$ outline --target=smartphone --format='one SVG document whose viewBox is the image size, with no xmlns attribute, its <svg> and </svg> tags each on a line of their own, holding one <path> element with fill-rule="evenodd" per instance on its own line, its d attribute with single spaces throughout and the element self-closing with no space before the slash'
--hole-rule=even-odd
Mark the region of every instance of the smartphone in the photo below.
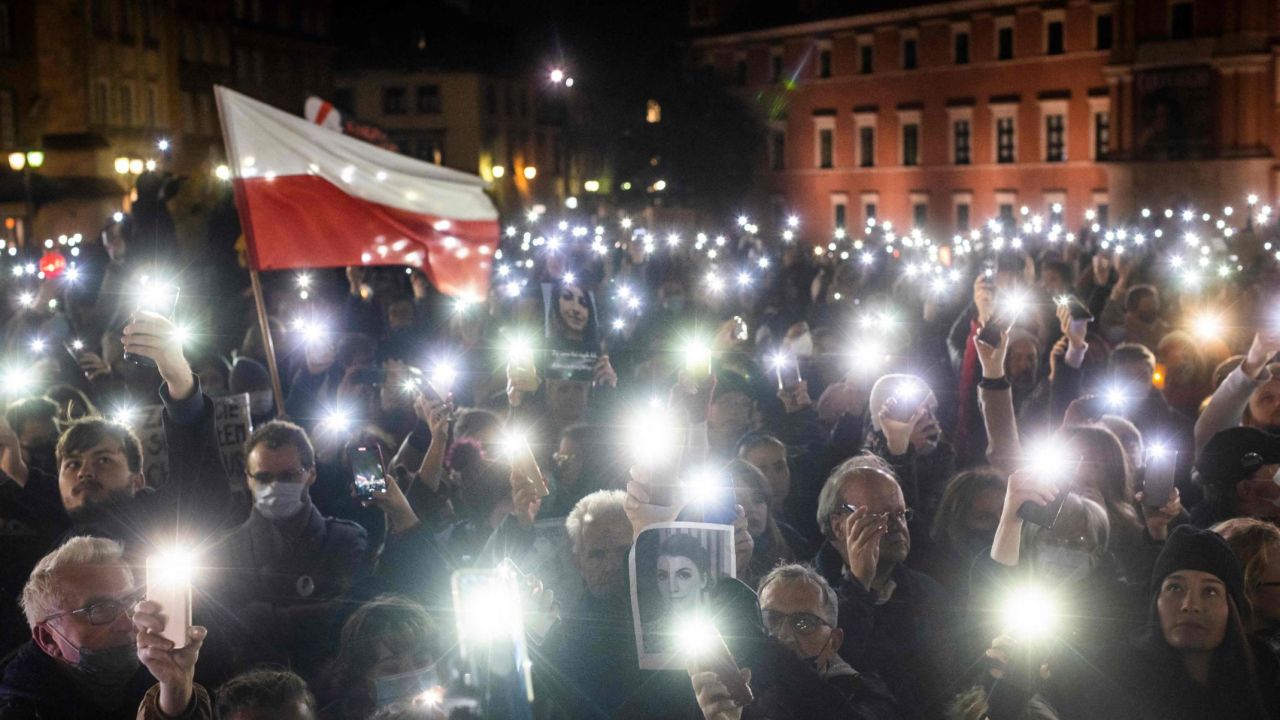
<svg viewBox="0 0 1280 720">
<path fill-rule="evenodd" d="M 715 673 L 720 682 L 726 687 L 732 700 L 740 706 L 745 707 L 753 702 L 754 696 L 750 687 L 742 680 L 741 671 L 735 659 L 729 650 L 720 632 L 716 629 L 708 650 L 698 660 L 699 669 Z"/>
<path fill-rule="evenodd" d="M 380 386 L 385 384 L 387 379 L 387 370 L 376 368 L 358 368 L 351 374 L 351 383 L 357 385 L 369 385 Z"/>
<path fill-rule="evenodd" d="M 1005 332 L 1009 330 L 1017 319 L 1017 314 L 1004 311 L 997 310 L 993 315 L 990 321 L 981 328 L 977 336 L 977 340 L 991 347 L 998 347 Z"/>
<path fill-rule="evenodd" d="M 377 445 L 361 445 L 350 449 L 350 456 L 353 475 L 353 485 L 356 498 L 363 501 L 372 499 L 375 493 L 384 492 L 387 488 L 381 451 Z"/>
<path fill-rule="evenodd" d="M 703 522 L 724 525 L 731 525 L 737 519 L 736 502 L 736 496 L 732 487 L 727 473 L 719 472 L 714 474 L 713 487 L 709 489 L 701 504 L 703 513 Z"/>
<path fill-rule="evenodd" d="M 174 554 L 156 554 L 148 557 L 146 563 L 146 600 L 158 604 L 161 613 L 166 619 L 164 630 L 160 633 L 162 637 L 172 642 L 175 649 L 186 647 L 188 640 L 188 632 L 192 624 L 191 613 L 192 598 L 191 583 L 192 568 L 189 556 Z"/>
<path fill-rule="evenodd" d="M 892 397 L 897 401 L 888 407 L 888 415 L 889 419 L 904 423 L 910 421 L 925 399 L 924 388 L 914 384 L 904 384 L 895 389 Z"/>
<path fill-rule="evenodd" d="M 747 324 L 741 316 L 733 316 L 732 321 L 734 326 L 733 335 L 734 339 L 739 342 L 747 342 L 750 338 L 749 329 Z"/>
<path fill-rule="evenodd" d="M 1175 476 L 1178 453 L 1162 446 L 1153 446 L 1146 451 L 1146 461 L 1143 472 L 1143 505 L 1152 508 L 1161 508 L 1168 501 L 1175 487 Z"/>
<path fill-rule="evenodd" d="M 1088 322 L 1093 322 L 1095 318 L 1086 306 L 1075 295 L 1063 295 L 1055 298 L 1055 304 L 1059 306 L 1064 306 L 1069 308 L 1070 315 L 1072 320 L 1084 320 Z"/>
<path fill-rule="evenodd" d="M 145 311 L 153 312 L 171 321 L 175 320 L 179 293 L 178 286 L 160 284 L 140 288 L 138 294 L 139 300 L 134 312 L 135 317 L 129 320 L 133 322 L 138 312 Z M 124 352 L 123 359 L 140 366 L 155 367 L 155 362 L 149 358 L 132 353 Z"/>
<path fill-rule="evenodd" d="M 1072 493 L 1077 472 L 1081 458 L 1077 458 L 1067 471 L 1058 476 L 1064 479 L 1062 483 L 1055 483 L 1057 494 L 1047 505 L 1042 506 L 1032 502 L 1025 502 L 1018 508 L 1017 515 L 1025 521 L 1042 527 L 1046 529 L 1052 529 L 1055 525 L 1067 496 Z"/>
<path fill-rule="evenodd" d="M 66 351 L 77 364 L 79 363 L 81 356 L 85 351 L 83 341 L 76 339 L 70 342 L 63 342 L 63 345 Z"/>
<path fill-rule="evenodd" d="M 533 692 L 531 670 L 532 664 L 529 659 L 517 578 L 499 569 L 463 569 L 452 572 L 451 589 L 461 659 L 469 663 L 472 680 L 484 687 L 505 687 L 506 692 L 521 692 L 526 702 L 533 702 Z M 519 698 L 508 696 L 513 702 Z"/>
<path fill-rule="evenodd" d="M 998 262 L 993 258 L 984 260 L 981 267 L 981 272 L 983 277 L 993 281 L 998 268 Z"/>
</svg>

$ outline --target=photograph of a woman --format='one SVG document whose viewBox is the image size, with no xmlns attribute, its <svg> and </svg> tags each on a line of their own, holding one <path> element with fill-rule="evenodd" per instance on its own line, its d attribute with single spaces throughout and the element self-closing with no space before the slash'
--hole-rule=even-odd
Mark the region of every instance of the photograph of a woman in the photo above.
<svg viewBox="0 0 1280 720">
<path fill-rule="evenodd" d="M 638 652 L 642 668 L 655 669 L 670 661 L 678 648 L 678 632 L 686 622 L 709 610 L 718 582 L 736 574 L 732 528 L 728 526 L 699 523 L 676 522 L 653 525 L 641 532 L 633 548 L 630 567 L 633 611 Z"/>
<path fill-rule="evenodd" d="M 562 279 L 542 284 L 544 310 L 544 331 L 550 353 L 546 376 L 552 379 L 590 380 L 601 351 L 594 294 L 581 285 Z"/>
</svg>

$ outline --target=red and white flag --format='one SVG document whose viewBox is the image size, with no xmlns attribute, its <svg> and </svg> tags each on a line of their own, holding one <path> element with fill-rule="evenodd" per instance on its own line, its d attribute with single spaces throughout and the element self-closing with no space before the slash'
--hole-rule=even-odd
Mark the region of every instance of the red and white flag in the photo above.
<svg viewBox="0 0 1280 720">
<path fill-rule="evenodd" d="M 487 294 L 493 255 L 499 240 L 498 214 L 480 177 L 403 156 L 341 134 L 222 87 L 215 88 L 237 203 L 248 244 L 250 263 L 256 271 L 358 265 L 406 265 L 420 268 L 442 293 L 480 298 Z"/>
</svg>

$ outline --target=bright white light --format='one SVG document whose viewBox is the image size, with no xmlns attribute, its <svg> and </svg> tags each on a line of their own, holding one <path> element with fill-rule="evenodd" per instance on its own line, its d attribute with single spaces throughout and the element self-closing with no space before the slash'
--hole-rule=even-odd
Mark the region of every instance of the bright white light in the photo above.
<svg viewBox="0 0 1280 720">
<path fill-rule="evenodd" d="M 741 271 L 738 275 L 737 280 L 739 287 L 748 287 L 752 282 L 752 276 L 746 271 Z"/>
<path fill-rule="evenodd" d="M 36 353 L 42 353 L 46 346 L 46 341 L 40 338 L 36 338 L 31 341 L 30 346 L 31 350 Z"/>
<path fill-rule="evenodd" d="M 506 345 L 506 355 L 509 364 L 516 365 L 526 365 L 532 361 L 533 351 L 533 347 L 530 339 L 526 336 L 522 334 L 517 334 L 508 338 Z"/>
<path fill-rule="evenodd" d="M 187 327 L 179 325 L 175 325 L 173 332 L 173 336 L 181 345 L 185 345 L 192 339 L 192 332 Z"/>
<path fill-rule="evenodd" d="M 127 425 L 132 424 L 137 417 L 138 411 L 136 407 L 126 404 L 117 407 L 112 414 L 110 419 L 115 422 Z"/>
<path fill-rule="evenodd" d="M 21 292 L 18 297 L 18 302 L 21 307 L 28 308 L 34 307 L 35 303 L 34 295 L 29 292 Z"/>
<path fill-rule="evenodd" d="M 718 631 L 708 618 L 700 616 L 695 616 L 683 619 L 679 622 L 676 636 L 682 653 L 688 657 L 699 657 L 713 651 L 720 640 Z"/>
<path fill-rule="evenodd" d="M 1057 629 L 1060 620 L 1056 599 L 1042 588 L 1035 585 L 1015 589 L 1006 597 L 1001 609 L 1002 623 L 1005 630 L 1017 640 L 1036 640 L 1045 639 Z"/>
<path fill-rule="evenodd" d="M 312 279 L 309 273 L 302 272 L 298 274 L 295 279 L 296 286 L 303 289 L 310 288 Z"/>
<path fill-rule="evenodd" d="M 220 164 L 215 169 L 214 173 L 217 179 L 224 181 L 227 181 L 231 179 L 232 175 L 230 168 L 224 164 Z"/>
<path fill-rule="evenodd" d="M 1028 446 L 1024 452 L 1024 459 L 1028 468 L 1037 478 L 1046 483 L 1054 484 L 1072 469 L 1072 460 L 1067 449 L 1062 442 L 1052 437 L 1048 437 L 1035 442 Z"/>
<path fill-rule="evenodd" d="M 67 268 L 65 272 L 65 276 L 68 281 L 73 283 L 79 280 L 80 274 L 78 267 L 73 265 Z"/>
<path fill-rule="evenodd" d="M 1169 452 L 1168 446 L 1160 442 L 1155 442 L 1147 447 L 1147 453 L 1150 458 L 1155 459 L 1160 459 L 1166 456 Z"/>
<path fill-rule="evenodd" d="M 160 139 L 157 143 L 157 149 L 162 152 L 165 152 L 169 150 L 171 146 L 170 141 L 166 139 Z"/>
<path fill-rule="evenodd" d="M 451 390 L 458 375 L 458 371 L 454 365 L 448 362 L 441 362 L 436 364 L 431 373 L 430 380 L 431 385 L 441 394 L 446 394 Z"/>
<path fill-rule="evenodd" d="M 787 226 L 791 228 L 796 228 L 799 224 L 799 220 L 798 216 L 794 215 L 790 215 L 786 221 Z"/>
<path fill-rule="evenodd" d="M 552 83 L 559 84 L 565 81 L 565 73 L 563 69 L 559 68 L 555 68 L 550 71 L 549 77 Z"/>
<path fill-rule="evenodd" d="M 335 409 L 328 412 L 324 417 L 322 421 L 322 427 L 327 430 L 334 432 L 344 432 L 350 428 L 353 422 L 352 418 L 348 413 L 341 409 Z"/>
<path fill-rule="evenodd" d="M 146 582 L 150 586 L 184 587 L 191 583 L 196 567 L 196 560 L 194 554 L 189 551 L 174 549 L 170 549 L 147 558 L 146 565 Z"/>
<path fill-rule="evenodd" d="M 1221 317 L 1209 314 L 1204 314 L 1195 318 L 1193 322 L 1193 331 L 1195 335 L 1204 340 L 1215 339 L 1221 336 L 1223 329 L 1223 323 Z"/>
<path fill-rule="evenodd" d="M 1104 392 L 1104 398 L 1107 406 L 1113 409 L 1119 409 L 1123 408 L 1127 401 L 1127 397 L 1122 389 L 1117 386 L 1108 387 Z"/>
</svg>

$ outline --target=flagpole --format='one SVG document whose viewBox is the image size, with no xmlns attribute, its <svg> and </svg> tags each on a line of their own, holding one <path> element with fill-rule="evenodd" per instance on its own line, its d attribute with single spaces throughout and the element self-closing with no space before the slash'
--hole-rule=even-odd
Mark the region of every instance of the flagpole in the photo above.
<svg viewBox="0 0 1280 720">
<path fill-rule="evenodd" d="M 287 419 L 281 382 L 269 324 L 259 272 L 251 267 L 250 272 L 251 282 L 256 306 L 259 325 L 262 338 L 275 401 L 277 419 Z"/>
</svg>

